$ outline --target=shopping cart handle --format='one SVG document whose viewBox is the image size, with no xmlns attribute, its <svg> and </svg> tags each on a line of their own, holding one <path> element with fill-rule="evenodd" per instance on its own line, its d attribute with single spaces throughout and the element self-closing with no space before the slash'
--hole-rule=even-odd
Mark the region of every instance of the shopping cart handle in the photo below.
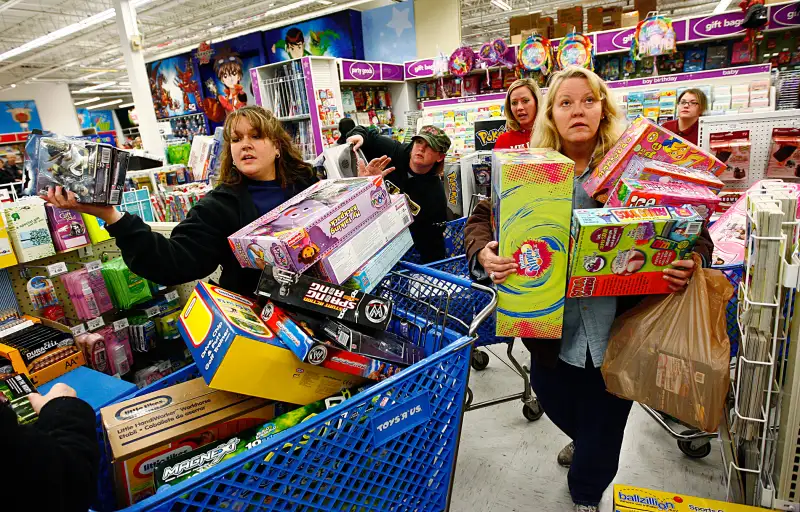
<svg viewBox="0 0 800 512">
<path fill-rule="evenodd" d="M 471 280 L 445 272 L 429 267 L 403 261 L 399 261 L 400 265 L 406 269 L 426 275 L 467 288 L 472 288 L 474 284 Z"/>
</svg>

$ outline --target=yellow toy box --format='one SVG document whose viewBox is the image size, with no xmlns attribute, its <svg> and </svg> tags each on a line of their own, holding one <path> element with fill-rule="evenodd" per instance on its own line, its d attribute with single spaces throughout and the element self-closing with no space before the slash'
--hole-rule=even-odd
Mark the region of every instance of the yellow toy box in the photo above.
<svg viewBox="0 0 800 512">
<path fill-rule="evenodd" d="M 695 497 L 623 485 L 614 485 L 614 512 L 695 512 L 750 512 L 767 511 L 767 509 Z"/>
<path fill-rule="evenodd" d="M 344 388 L 349 388 L 364 383 L 366 379 L 301 362 L 269 329 L 260 318 L 255 301 L 200 281 L 190 297 L 181 315 L 178 327 L 206 383 L 213 388 L 303 405 L 329 397 Z"/>
<path fill-rule="evenodd" d="M 105 227 L 105 222 L 94 216 L 87 214 L 81 214 L 92 244 L 97 244 L 110 239 L 111 237 Z"/>
</svg>

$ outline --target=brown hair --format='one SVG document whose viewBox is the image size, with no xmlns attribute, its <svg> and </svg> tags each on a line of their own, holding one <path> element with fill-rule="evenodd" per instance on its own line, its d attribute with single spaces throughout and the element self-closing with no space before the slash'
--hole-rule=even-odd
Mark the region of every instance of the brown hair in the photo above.
<svg viewBox="0 0 800 512">
<path fill-rule="evenodd" d="M 214 60 L 214 73 L 221 79 L 226 76 L 237 75 L 242 79 L 243 73 L 243 64 L 238 53 L 234 52 L 229 49 L 223 49 Z"/>
<path fill-rule="evenodd" d="M 678 97 L 677 101 L 679 104 L 684 95 L 688 93 L 694 95 L 698 102 L 700 107 L 700 115 L 702 116 L 706 111 L 708 107 L 708 101 L 706 96 L 702 90 L 695 88 L 690 88 L 682 91 Z"/>
<path fill-rule="evenodd" d="M 242 180 L 242 175 L 234 165 L 231 150 L 231 142 L 232 134 L 238 121 L 243 118 L 247 120 L 259 136 L 268 138 L 279 151 L 280 157 L 276 159 L 276 177 L 283 188 L 300 181 L 312 179 L 313 174 L 312 167 L 304 161 L 300 152 L 293 144 L 290 137 L 276 117 L 270 112 L 259 106 L 247 106 L 230 113 L 226 119 L 223 131 L 223 144 L 221 154 L 221 163 L 218 183 L 228 185 L 239 184 Z"/>
<path fill-rule="evenodd" d="M 522 87 L 527 87 L 534 99 L 537 109 L 537 113 L 542 101 L 542 97 L 541 92 L 536 82 L 530 78 L 523 78 L 513 82 L 508 89 L 505 101 L 504 111 L 506 119 L 506 128 L 511 131 L 516 131 L 520 130 L 520 126 L 513 113 L 512 110 L 510 97 L 513 91 Z"/>
</svg>

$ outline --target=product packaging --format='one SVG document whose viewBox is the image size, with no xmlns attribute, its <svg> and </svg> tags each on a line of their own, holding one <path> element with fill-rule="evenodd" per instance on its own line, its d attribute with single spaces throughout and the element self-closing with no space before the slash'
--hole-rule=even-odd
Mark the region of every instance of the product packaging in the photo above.
<svg viewBox="0 0 800 512">
<path fill-rule="evenodd" d="M 227 238 L 235 255 L 242 267 L 262 268 L 266 265 L 302 272 L 350 239 L 387 209 L 391 207 L 390 196 L 380 176 L 375 177 L 320 181 L 314 185 Z"/>
<path fill-rule="evenodd" d="M 371 357 L 405 366 L 410 366 L 425 358 L 424 349 L 388 331 L 375 331 L 369 335 L 356 330 L 340 322 L 328 319 L 322 327 L 326 337 L 346 350 L 354 353 Z"/>
<path fill-rule="evenodd" d="M 636 487 L 614 484 L 614 512 L 645 512 L 658 511 L 683 512 L 767 512 L 768 509 L 690 496 L 668 492 L 659 491 Z"/>
<path fill-rule="evenodd" d="M 155 493 L 152 473 L 158 463 L 190 450 L 220 439 L 225 439 L 241 431 L 274 418 L 275 403 L 248 396 L 210 389 L 201 379 L 194 379 L 171 387 L 102 408 L 100 412 L 111 454 L 119 504 L 124 507 L 145 499 Z"/>
<path fill-rule="evenodd" d="M 134 376 L 134 381 L 137 387 L 141 389 L 173 373 L 172 366 L 169 361 L 161 361 L 137 371 Z"/>
<path fill-rule="evenodd" d="M 462 194 L 461 171 L 461 166 L 458 160 L 453 161 L 445 160 L 443 175 L 443 181 L 447 198 L 448 207 L 457 219 L 463 216 L 462 205 Z"/>
<path fill-rule="evenodd" d="M 13 203 L 3 210 L 8 231 L 9 238 L 11 239 L 16 257 L 20 264 L 55 255 L 55 250 L 49 230 L 44 203 L 36 198 L 30 200 Z"/>
<path fill-rule="evenodd" d="M 359 290 L 369 294 L 413 246 L 413 240 L 409 230 L 405 228 L 399 235 L 382 249 L 372 258 L 356 270 L 350 278 L 341 285 L 348 289 Z"/>
<path fill-rule="evenodd" d="M 197 285 L 182 312 L 179 328 L 201 374 L 210 387 L 299 404 L 306 404 L 328 397 L 341 389 L 362 383 L 363 379 L 298 361 L 296 356 L 275 336 L 258 316 L 257 305 L 254 301 L 214 286 L 202 282 Z"/>
<path fill-rule="evenodd" d="M 0 215 L 0 269 L 12 266 L 17 265 L 18 261 L 13 249 L 4 217 L 3 215 Z"/>
<path fill-rule="evenodd" d="M 109 374 L 121 377 L 129 372 L 134 362 L 133 355 L 129 340 L 129 328 L 116 329 L 112 323 L 95 332 L 103 337 L 106 347 L 109 370 Z"/>
<path fill-rule="evenodd" d="M 402 231 L 412 223 L 412 217 L 408 207 L 405 195 L 400 194 L 391 196 L 392 206 L 383 212 L 372 222 L 364 227 L 348 241 L 341 245 L 314 265 L 310 271 L 310 275 L 335 284 L 342 284 L 356 272 L 360 266 L 369 261 L 386 245 Z"/>
<path fill-rule="evenodd" d="M 37 386 L 50 381 L 86 363 L 82 352 L 75 344 L 71 331 L 66 326 L 41 318 L 25 317 L 33 322 L 26 327 L 4 336 L 0 340 L 0 356 L 10 361 L 15 372 L 24 374 L 29 377 L 32 383 Z"/>
<path fill-rule="evenodd" d="M 78 247 L 89 244 L 89 238 L 87 232 L 86 227 L 80 214 L 69 210 L 62 209 L 47 205 L 46 211 L 50 229 L 54 244 L 57 251 L 61 252 Z"/>
<path fill-rule="evenodd" d="M 726 164 L 728 168 L 718 177 L 722 180 L 727 181 L 741 181 L 746 179 L 749 173 L 750 163 L 750 154 L 751 146 L 749 138 L 750 134 L 749 130 L 741 130 L 732 132 L 714 133 L 710 134 L 710 140 L 709 145 L 710 149 L 718 159 Z"/>
<path fill-rule="evenodd" d="M 584 188 L 590 196 L 596 197 L 613 189 L 627 167 L 630 160 L 636 155 L 653 160 L 675 164 L 679 166 L 706 171 L 718 176 L 726 169 L 726 165 L 713 156 L 682 138 L 648 120 L 642 116 L 632 122 L 614 146 L 592 172 L 591 176 L 584 184 Z"/>
<path fill-rule="evenodd" d="M 19 424 L 26 424 L 34 422 L 38 416 L 31 405 L 27 395 L 37 392 L 36 388 L 30 380 L 25 374 L 15 373 L 0 375 L 0 407 L 10 406 L 16 415 Z"/>
<path fill-rule="evenodd" d="M 123 150 L 115 149 L 115 153 L 112 176 L 109 185 L 108 198 L 107 203 L 111 205 L 117 205 L 120 203 L 122 191 L 124 190 L 130 158 L 130 153 Z"/>
<path fill-rule="evenodd" d="M 102 335 L 95 333 L 85 333 L 75 337 L 75 344 L 80 348 L 84 355 L 86 361 L 86 365 L 96 371 L 110 375 L 113 375 L 108 360 L 108 353 L 105 340 Z"/>
<path fill-rule="evenodd" d="M 150 299 L 152 296 L 147 281 L 130 271 L 120 256 L 102 264 L 102 274 L 113 302 L 119 309 L 129 309 L 133 306 Z"/>
<path fill-rule="evenodd" d="M 99 269 L 90 271 L 85 268 L 65 274 L 60 277 L 74 307 L 79 319 L 85 321 L 95 318 L 112 309 L 113 305 L 106 286 L 102 273 Z"/>
<path fill-rule="evenodd" d="M 581 209 L 573 211 L 570 276 L 567 297 L 573 298 L 671 293 L 669 283 L 663 279 L 663 269 L 670 268 L 671 263 L 688 257 L 703 226 L 703 218 L 690 207 L 653 207 L 649 208 Z"/>
<path fill-rule="evenodd" d="M 114 161 L 117 150 L 109 145 L 68 138 L 54 137 L 40 137 L 36 146 L 35 154 L 31 155 L 33 168 L 36 172 L 36 185 L 37 195 L 46 195 L 49 187 L 62 186 L 66 189 L 75 193 L 79 202 L 91 204 L 108 204 L 111 182 L 114 177 Z"/>
<path fill-rule="evenodd" d="M 795 178 L 800 177 L 800 169 L 798 165 L 800 161 L 800 128 L 774 128 L 772 132 L 772 146 L 769 153 L 769 158 L 767 168 L 767 177 L 774 178 Z"/>
<path fill-rule="evenodd" d="M 112 238 L 105 227 L 105 221 L 94 216 L 82 213 L 81 216 L 87 229 L 91 243 L 95 245 Z"/>
<path fill-rule="evenodd" d="M 723 189 L 724 183 L 714 175 L 708 172 L 645 158 L 635 155 L 629 162 L 621 177 L 635 179 L 642 181 L 661 182 L 659 183 L 679 182 L 706 187 L 716 195 Z M 616 186 L 609 195 L 609 198 L 617 194 Z"/>
<path fill-rule="evenodd" d="M 513 258 L 519 266 L 516 274 L 510 275 L 503 284 L 497 287 L 498 297 L 496 335 L 557 339 L 561 337 L 563 320 L 563 302 L 567 273 L 569 235 L 572 206 L 574 163 L 559 153 L 545 148 L 524 150 L 501 150 L 493 152 L 492 181 L 493 226 L 501 257 Z"/>
<path fill-rule="evenodd" d="M 618 183 L 614 194 L 610 196 L 605 206 L 609 208 L 624 207 L 679 206 L 690 205 L 703 219 L 708 220 L 715 212 L 720 202 L 719 197 L 707 187 L 675 181 L 665 183 L 627 178 L 623 177 Z"/>
</svg>

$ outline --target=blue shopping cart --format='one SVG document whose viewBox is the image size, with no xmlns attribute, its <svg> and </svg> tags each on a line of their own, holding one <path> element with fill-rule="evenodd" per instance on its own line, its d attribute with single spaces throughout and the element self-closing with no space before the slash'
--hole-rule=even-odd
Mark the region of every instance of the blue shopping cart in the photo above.
<svg viewBox="0 0 800 512">
<path fill-rule="evenodd" d="M 337 406 L 273 437 L 247 452 L 175 486 L 161 488 L 157 494 L 124 510 L 230 511 L 235 510 L 282 511 L 293 510 L 316 511 L 443 511 L 448 509 L 458 449 L 472 349 L 479 327 L 493 312 L 497 301 L 493 289 L 416 265 L 413 274 L 391 272 L 373 293 L 393 299 L 396 307 L 390 329 L 427 348 L 431 356 Z M 129 396 L 125 399 L 149 393 L 199 375 L 193 365 Z M 103 441 L 105 466 L 101 481 L 101 509 L 114 509 L 106 445 Z M 468 300 L 474 307 L 472 316 L 453 316 L 453 301 Z"/>
</svg>

